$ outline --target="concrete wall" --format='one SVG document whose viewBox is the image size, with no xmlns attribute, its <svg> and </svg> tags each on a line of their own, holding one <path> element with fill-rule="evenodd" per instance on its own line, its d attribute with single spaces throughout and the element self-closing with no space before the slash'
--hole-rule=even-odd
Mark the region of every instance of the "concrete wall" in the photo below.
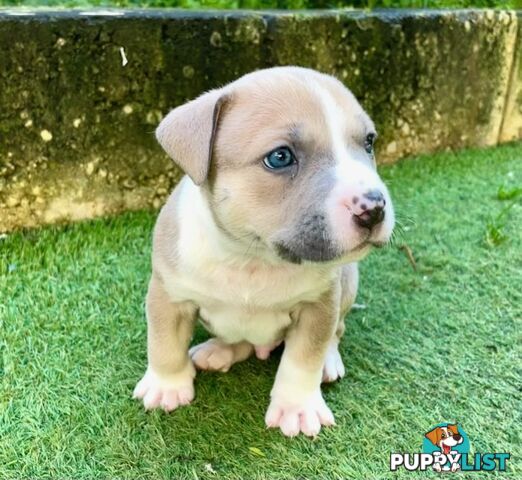
<svg viewBox="0 0 522 480">
<path fill-rule="evenodd" d="M 156 144 L 152 132 L 162 116 L 172 108 L 210 88 L 224 84 L 253 69 L 286 64 L 303 65 L 334 74 L 350 87 L 376 122 L 379 131 L 378 160 L 387 163 L 409 154 L 478 145 L 490 145 L 522 137 L 522 23 L 512 11 L 378 11 L 371 13 L 353 11 L 303 12 L 185 12 L 170 10 L 143 11 L 33 12 L 0 9 L 0 232 L 64 220 L 73 220 L 146 207 L 159 207 L 181 174 Z M 122 66 L 121 48 L 129 61 Z"/>
<path fill-rule="evenodd" d="M 511 63 L 511 70 L 509 87 L 504 105 L 504 110 L 499 141 L 504 142 L 522 139 L 522 12 L 518 12 L 518 25 L 516 39 L 516 45 L 513 54 L 513 59 Z"/>
</svg>

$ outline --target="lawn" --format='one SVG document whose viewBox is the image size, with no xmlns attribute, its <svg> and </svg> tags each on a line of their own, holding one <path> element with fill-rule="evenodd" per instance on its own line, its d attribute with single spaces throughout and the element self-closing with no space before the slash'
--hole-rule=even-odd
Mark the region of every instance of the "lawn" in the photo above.
<svg viewBox="0 0 522 480">
<path fill-rule="evenodd" d="M 147 412 L 131 397 L 132 389 L 144 371 L 146 327 L 143 308 L 149 272 L 150 236 L 156 213 L 136 212 L 115 218 L 9 235 L 0 241 L 0 347 L 2 351 L 0 403 L 0 478 L 176 478 L 187 479 L 200 478 L 325 478 L 364 479 L 433 477 L 433 473 L 389 473 L 389 452 L 420 451 L 424 433 L 441 421 L 459 422 L 468 434 L 474 452 L 511 452 L 508 471 L 496 478 L 522 478 L 522 450 L 521 427 L 522 212 L 520 193 L 522 178 L 522 144 L 513 144 L 494 149 L 442 154 L 411 159 L 380 169 L 392 190 L 401 225 L 394 245 L 373 253 L 362 265 L 358 309 L 351 312 L 341 347 L 348 374 L 341 382 L 324 388 L 325 397 L 336 417 L 337 427 L 325 429 L 314 441 L 306 438 L 286 439 L 278 431 L 265 429 L 263 419 L 280 352 L 267 362 L 252 359 L 236 366 L 227 374 L 199 373 L 196 380 L 196 399 L 193 405 L 168 415 L 159 411 Z M 415 271 L 404 247 L 411 249 L 416 267 Z M 479 478 L 481 474 L 466 474 L 458 478 Z M 198 329 L 196 341 L 204 338 L 206 333 Z"/>
</svg>

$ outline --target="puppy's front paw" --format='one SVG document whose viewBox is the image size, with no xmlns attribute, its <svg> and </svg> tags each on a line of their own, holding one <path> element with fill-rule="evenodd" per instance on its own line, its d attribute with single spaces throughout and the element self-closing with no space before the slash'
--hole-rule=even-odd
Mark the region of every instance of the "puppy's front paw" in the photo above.
<svg viewBox="0 0 522 480">
<path fill-rule="evenodd" d="M 279 427 L 284 435 L 291 437 L 298 435 L 301 431 L 305 435 L 313 437 L 317 435 L 321 429 L 321 425 L 330 426 L 335 424 L 334 416 L 324 400 L 320 391 L 319 391 L 308 397 L 291 402 L 280 399 L 276 396 L 273 397 L 269 406 L 265 419 L 267 427 L 271 428 L 275 428 Z"/>
<path fill-rule="evenodd" d="M 334 382 L 341 378 L 345 375 L 345 368 L 337 346 L 338 345 L 330 345 L 327 352 L 325 362 L 323 369 L 322 382 Z"/>
<path fill-rule="evenodd" d="M 183 371 L 176 374 L 165 376 L 160 376 L 149 367 L 143 377 L 136 386 L 133 393 L 133 398 L 142 399 L 146 410 L 157 408 L 161 408 L 167 412 L 172 411 L 181 406 L 190 404 L 194 397 L 194 391 L 193 380 L 195 373 L 193 365 L 190 361 L 188 367 Z"/>
</svg>

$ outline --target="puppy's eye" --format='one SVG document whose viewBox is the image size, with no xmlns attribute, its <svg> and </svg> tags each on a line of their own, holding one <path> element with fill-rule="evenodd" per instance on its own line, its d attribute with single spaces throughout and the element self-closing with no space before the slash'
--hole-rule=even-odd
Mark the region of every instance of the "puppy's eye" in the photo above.
<svg viewBox="0 0 522 480">
<path fill-rule="evenodd" d="M 274 170 L 288 167 L 297 162 L 291 150 L 287 147 L 280 147 L 267 154 L 267 155 L 263 160 L 263 162 L 267 168 Z"/>
<path fill-rule="evenodd" d="M 374 144 L 376 136 L 375 133 L 369 133 L 366 137 L 364 142 L 364 146 L 365 150 L 369 155 L 373 155 L 374 148 Z"/>
</svg>

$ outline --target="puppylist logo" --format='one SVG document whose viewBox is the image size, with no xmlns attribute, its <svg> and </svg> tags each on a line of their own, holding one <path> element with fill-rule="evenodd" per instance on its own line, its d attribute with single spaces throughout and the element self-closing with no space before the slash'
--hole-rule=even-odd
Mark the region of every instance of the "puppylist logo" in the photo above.
<svg viewBox="0 0 522 480">
<path fill-rule="evenodd" d="M 510 453 L 476 453 L 471 457 L 470 452 L 470 442 L 462 427 L 456 424 L 441 423 L 433 428 L 424 435 L 422 453 L 390 453 L 390 471 L 396 471 L 401 468 L 410 471 L 424 471 L 428 469 L 432 469 L 437 472 L 455 472 L 460 471 L 464 472 L 487 471 L 506 471 L 507 463 L 510 457 Z"/>
</svg>

